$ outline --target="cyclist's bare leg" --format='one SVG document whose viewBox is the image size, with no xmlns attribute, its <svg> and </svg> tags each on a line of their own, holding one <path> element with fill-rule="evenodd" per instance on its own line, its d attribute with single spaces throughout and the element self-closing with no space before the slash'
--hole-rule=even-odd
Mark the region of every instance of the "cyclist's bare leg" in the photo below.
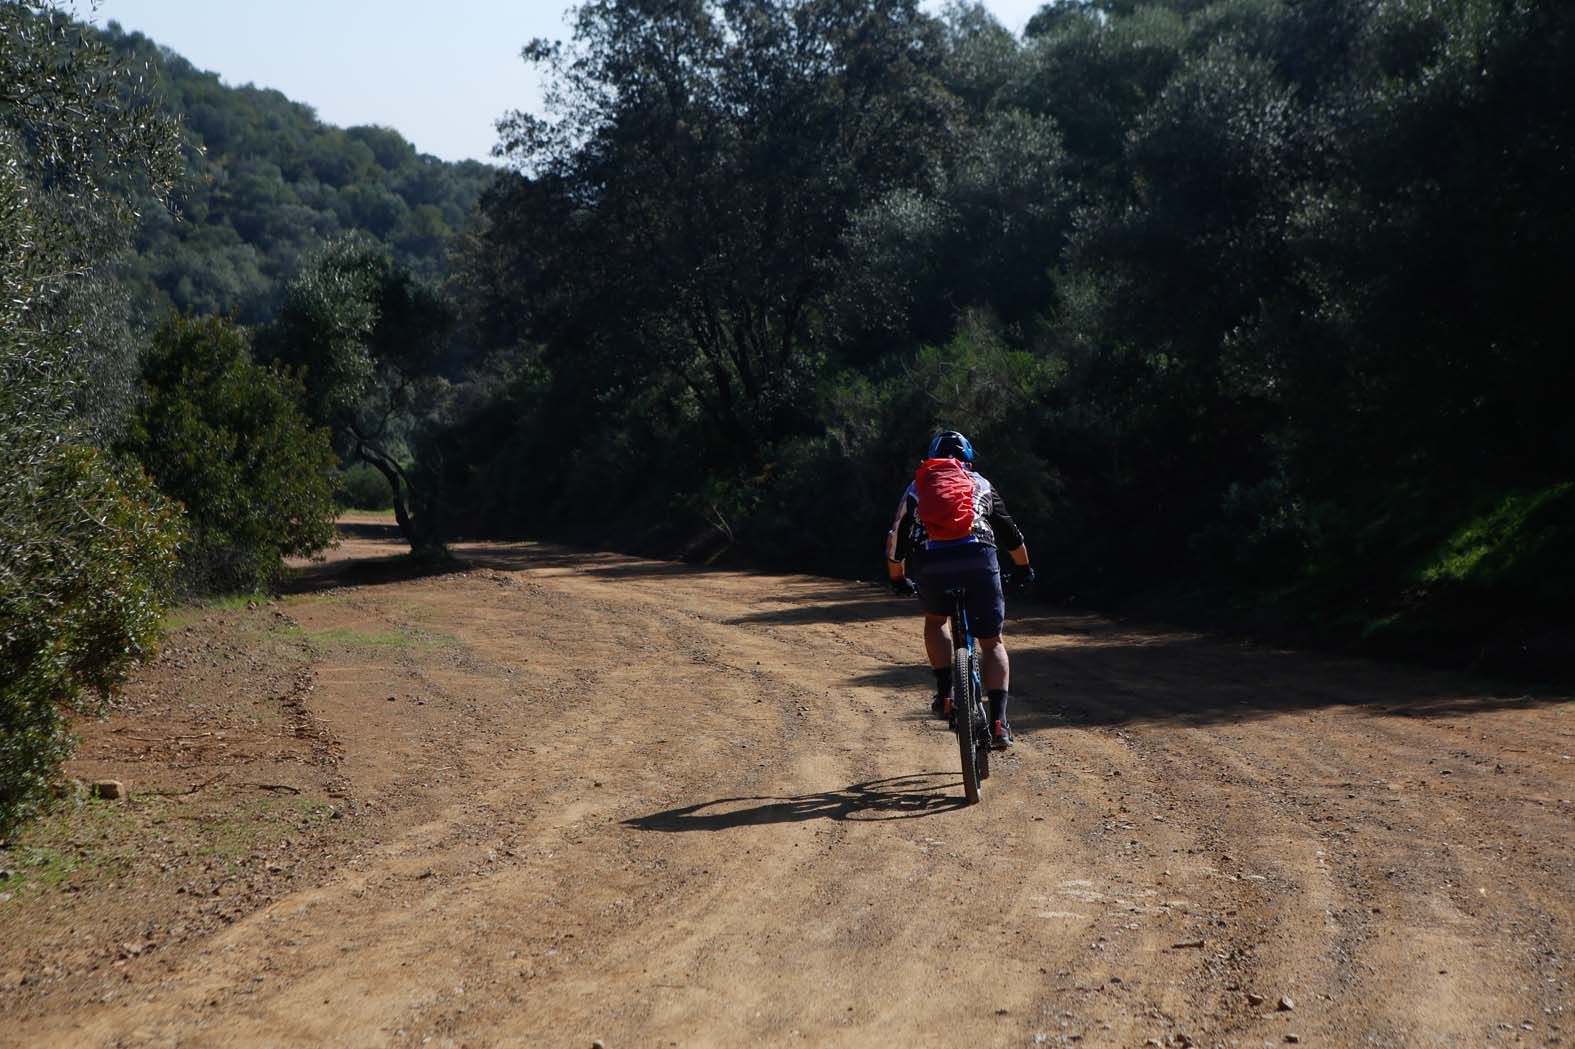
<svg viewBox="0 0 1575 1049">
<path fill-rule="evenodd" d="M 1007 651 L 1001 636 L 987 638 L 981 637 L 976 639 L 981 652 L 981 674 L 984 689 L 987 693 L 992 691 L 1009 689 L 1009 660 Z"/>
<path fill-rule="evenodd" d="M 924 639 L 927 656 L 932 669 L 943 670 L 950 667 L 952 658 L 952 644 L 948 616 L 925 614 Z"/>
</svg>

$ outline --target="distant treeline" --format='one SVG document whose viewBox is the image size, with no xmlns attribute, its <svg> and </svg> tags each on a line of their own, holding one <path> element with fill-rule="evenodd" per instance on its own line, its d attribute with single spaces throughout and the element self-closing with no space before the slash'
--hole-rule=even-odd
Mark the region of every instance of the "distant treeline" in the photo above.
<svg viewBox="0 0 1575 1049">
<path fill-rule="evenodd" d="M 153 322 L 168 308 L 205 314 L 234 315 L 247 324 L 263 323 L 278 312 L 284 285 L 327 240 L 358 231 L 387 246 L 398 263 L 423 279 L 440 282 L 446 275 L 446 254 L 455 236 L 470 229 L 476 201 L 493 176 L 493 169 L 476 161 L 450 163 L 421 153 L 393 129 L 371 126 L 343 129 L 321 123 L 310 106 L 289 100 L 277 90 L 222 84 L 218 73 L 199 70 L 181 56 L 111 21 L 104 35 L 119 61 L 148 70 L 163 110 L 182 121 L 186 171 L 169 208 L 148 207 L 124 272 L 140 317 Z"/>
</svg>

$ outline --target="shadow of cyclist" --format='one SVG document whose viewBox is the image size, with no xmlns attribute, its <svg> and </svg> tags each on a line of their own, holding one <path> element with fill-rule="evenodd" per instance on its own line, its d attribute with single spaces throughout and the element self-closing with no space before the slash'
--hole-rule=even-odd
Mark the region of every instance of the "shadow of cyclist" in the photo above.
<svg viewBox="0 0 1575 1049">
<path fill-rule="evenodd" d="M 643 830 L 669 832 L 714 831 L 739 827 L 824 819 L 844 821 L 867 821 L 919 818 L 966 807 L 957 773 L 928 772 L 857 783 L 840 790 L 786 797 L 756 796 L 717 799 L 679 807 L 623 821 L 625 825 Z"/>
</svg>

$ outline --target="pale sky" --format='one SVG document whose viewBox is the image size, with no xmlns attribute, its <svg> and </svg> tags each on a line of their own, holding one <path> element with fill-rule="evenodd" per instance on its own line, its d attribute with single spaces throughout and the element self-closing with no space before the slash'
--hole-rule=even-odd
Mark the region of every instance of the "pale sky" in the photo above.
<svg viewBox="0 0 1575 1049">
<path fill-rule="evenodd" d="M 341 126 L 376 124 L 396 128 L 421 151 L 451 160 L 486 159 L 496 139 L 493 124 L 506 110 L 540 108 L 540 86 L 518 53 L 533 37 L 568 38 L 564 0 L 452 0 L 438 4 L 403 0 L 95 0 L 93 21 L 100 24 L 113 20 L 177 51 L 199 68 L 218 73 L 224 82 L 277 88 L 293 100 L 313 106 L 322 120 Z M 985 5 L 1006 27 L 1019 32 L 1044 0 L 985 0 Z M 942 0 L 925 0 L 925 7 L 939 12 Z M 78 10 L 89 8 L 89 0 L 78 0 Z"/>
</svg>

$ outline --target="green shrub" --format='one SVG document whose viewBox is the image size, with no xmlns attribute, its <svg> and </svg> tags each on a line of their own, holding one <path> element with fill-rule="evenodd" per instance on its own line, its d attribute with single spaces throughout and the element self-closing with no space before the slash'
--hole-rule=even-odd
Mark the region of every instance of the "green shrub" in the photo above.
<svg viewBox="0 0 1575 1049">
<path fill-rule="evenodd" d="M 144 401 L 131 425 L 128 447 L 150 471 L 161 491 L 186 505 L 191 539 L 184 558 L 182 583 L 196 591 L 254 590 L 266 585 L 279 573 L 282 557 L 312 555 L 333 541 L 333 481 L 335 459 L 326 428 L 312 428 L 301 406 L 302 385 L 290 374 L 255 363 L 245 330 L 218 317 L 198 320 L 172 316 L 160 327 L 143 367 Z"/>
<path fill-rule="evenodd" d="M 385 477 L 374 468 L 364 463 L 355 463 L 340 470 L 336 477 L 336 492 L 338 505 L 348 509 L 377 511 L 390 510 L 393 505 L 392 495 L 389 484 Z"/>
<path fill-rule="evenodd" d="M 88 446 L 61 444 L 35 470 L 13 472 L 1 469 L 0 494 L 0 832 L 36 811 L 59 764 L 69 753 L 68 713 L 93 710 L 134 664 L 152 653 L 170 590 L 180 532 L 177 508 L 159 496 L 145 476 L 115 465 L 102 453 Z"/>
<path fill-rule="evenodd" d="M 177 127 L 149 99 L 150 78 L 118 62 L 101 43 L 49 3 L 0 3 L 0 240 L 0 505 L 0 836 L 39 808 L 69 744 L 68 715 L 89 708 L 152 650 L 170 588 L 179 534 L 178 513 L 139 471 L 125 470 L 97 447 L 119 429 L 135 349 L 120 313 L 111 264 L 129 243 L 140 205 L 165 198 L 181 160 Z"/>
</svg>

